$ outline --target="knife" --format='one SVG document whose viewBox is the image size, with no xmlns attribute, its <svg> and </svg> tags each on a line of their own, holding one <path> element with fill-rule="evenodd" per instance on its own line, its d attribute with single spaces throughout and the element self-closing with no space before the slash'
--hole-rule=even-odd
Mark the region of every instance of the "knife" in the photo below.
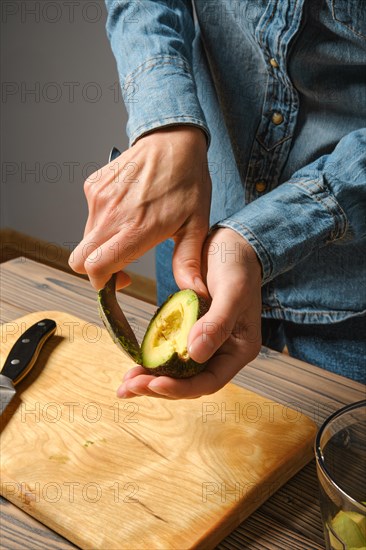
<svg viewBox="0 0 366 550">
<path fill-rule="evenodd" d="M 140 363 L 140 347 L 133 331 L 117 301 L 116 292 L 116 274 L 113 274 L 107 283 L 98 293 L 98 307 L 101 318 L 110 336 L 117 346 L 131 359 L 136 363 Z M 109 156 L 109 163 L 114 160 L 122 153 L 115 147 L 113 147 Z"/>
<path fill-rule="evenodd" d="M 38 357 L 40 351 L 46 341 L 55 333 L 57 326 L 54 320 L 44 319 L 33 325 L 20 336 L 13 346 L 5 362 L 0 374 L 0 413 L 1 415 L 14 396 L 16 392 L 15 386 L 25 377 L 34 365 Z"/>
</svg>

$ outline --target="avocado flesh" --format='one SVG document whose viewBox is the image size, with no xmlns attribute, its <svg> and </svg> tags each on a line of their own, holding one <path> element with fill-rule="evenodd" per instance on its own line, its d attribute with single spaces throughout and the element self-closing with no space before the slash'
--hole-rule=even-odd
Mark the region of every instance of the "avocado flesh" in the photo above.
<svg viewBox="0 0 366 550">
<path fill-rule="evenodd" d="M 366 517 L 359 513 L 350 511 L 341 511 L 331 520 L 331 527 L 335 535 L 345 544 L 347 549 L 362 549 L 366 547 Z M 332 545 L 335 549 L 339 548 L 343 550 L 343 546 L 334 536 L 330 531 L 330 538 Z"/>
<path fill-rule="evenodd" d="M 197 363 L 190 358 L 187 347 L 189 332 L 195 323 L 207 310 L 207 304 L 192 290 L 187 289 L 180 291 L 169 297 L 167 301 L 159 308 L 149 325 L 141 346 L 142 365 L 153 375 L 165 375 L 177 378 L 187 378 L 200 372 L 205 368 L 205 364 Z"/>
</svg>

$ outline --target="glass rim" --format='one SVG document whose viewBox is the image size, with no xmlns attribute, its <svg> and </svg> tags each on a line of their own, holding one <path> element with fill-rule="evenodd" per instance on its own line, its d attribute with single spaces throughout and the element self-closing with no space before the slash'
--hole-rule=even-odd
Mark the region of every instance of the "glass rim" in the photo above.
<svg viewBox="0 0 366 550">
<path fill-rule="evenodd" d="M 352 497 L 341 488 L 332 477 L 327 468 L 324 462 L 324 458 L 321 447 L 320 442 L 323 434 L 328 425 L 336 419 L 349 412 L 366 406 L 366 399 L 344 406 L 330 415 L 320 426 L 317 433 L 314 446 L 315 450 L 316 462 L 322 473 L 331 485 L 356 507 L 360 508 L 364 513 L 366 510 L 366 505 L 358 501 Z"/>
</svg>

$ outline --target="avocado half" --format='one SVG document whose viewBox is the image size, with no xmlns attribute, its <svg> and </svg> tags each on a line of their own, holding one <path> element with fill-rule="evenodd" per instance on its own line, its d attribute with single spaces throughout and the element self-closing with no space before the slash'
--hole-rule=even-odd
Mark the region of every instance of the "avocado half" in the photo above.
<svg viewBox="0 0 366 550">
<path fill-rule="evenodd" d="M 188 353 L 187 344 L 189 332 L 195 323 L 208 309 L 205 301 L 192 290 L 188 289 L 177 292 L 170 296 L 158 310 L 150 322 L 142 342 L 141 350 L 142 365 L 153 375 L 165 375 L 177 378 L 186 378 L 199 373 L 205 368 L 206 363 L 198 363 L 191 359 Z"/>
<path fill-rule="evenodd" d="M 116 277 L 112 276 L 103 289 L 98 292 L 98 301 L 99 311 L 104 324 L 113 340 L 125 354 L 137 364 L 141 365 L 150 373 L 157 376 L 164 375 L 176 378 L 188 378 L 204 370 L 206 363 L 198 363 L 189 357 L 187 346 L 189 332 L 197 320 L 208 311 L 208 303 L 194 291 L 190 289 L 179 291 L 169 297 L 157 311 L 150 322 L 140 347 L 133 331 L 122 311 L 117 301 L 115 289 Z"/>
</svg>

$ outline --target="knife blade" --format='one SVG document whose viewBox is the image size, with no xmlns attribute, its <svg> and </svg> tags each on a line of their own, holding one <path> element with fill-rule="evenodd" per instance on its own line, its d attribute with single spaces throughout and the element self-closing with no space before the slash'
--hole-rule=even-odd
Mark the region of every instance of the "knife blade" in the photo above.
<svg viewBox="0 0 366 550">
<path fill-rule="evenodd" d="M 15 386 L 24 378 L 35 364 L 41 349 L 46 341 L 55 333 L 57 326 L 54 320 L 48 319 L 43 319 L 34 324 L 20 336 L 11 349 L 6 359 L 0 374 L 0 416 L 14 396 L 16 392 Z"/>
<path fill-rule="evenodd" d="M 109 334 L 116 345 L 131 359 L 136 363 L 140 363 L 140 347 L 133 331 L 117 301 L 116 292 L 116 274 L 113 274 L 112 276 L 102 289 L 98 293 L 98 307 L 100 316 Z M 109 163 L 114 160 L 122 153 L 115 147 L 113 147 L 109 156 Z"/>
</svg>

